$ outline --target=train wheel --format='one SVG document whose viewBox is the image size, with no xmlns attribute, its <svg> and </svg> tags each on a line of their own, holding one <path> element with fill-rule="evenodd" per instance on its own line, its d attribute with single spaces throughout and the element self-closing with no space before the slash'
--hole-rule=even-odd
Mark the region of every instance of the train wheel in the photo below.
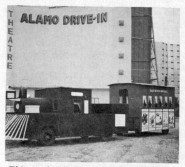
<svg viewBox="0 0 185 167">
<path fill-rule="evenodd" d="M 53 130 L 48 128 L 44 129 L 41 131 L 41 133 L 39 139 L 39 144 L 44 146 L 48 146 L 53 144 L 55 140 L 55 135 Z"/>
<path fill-rule="evenodd" d="M 165 130 L 162 130 L 162 134 L 166 134 L 165 135 L 169 133 L 169 129 Z"/>
</svg>

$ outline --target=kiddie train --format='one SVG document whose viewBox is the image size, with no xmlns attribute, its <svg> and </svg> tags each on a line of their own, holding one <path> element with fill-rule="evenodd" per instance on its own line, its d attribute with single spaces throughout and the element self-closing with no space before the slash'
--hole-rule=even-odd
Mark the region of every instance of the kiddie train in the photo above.
<svg viewBox="0 0 185 167">
<path fill-rule="evenodd" d="M 110 85 L 110 104 L 91 104 L 91 89 L 69 88 L 64 87 L 40 89 L 35 91 L 35 98 L 28 98 L 6 99 L 12 102 L 14 110 L 6 113 L 6 126 L 5 130 L 6 140 L 37 140 L 42 145 L 52 145 L 57 137 L 72 137 L 79 136 L 86 139 L 89 136 L 101 136 L 110 137 L 114 134 L 121 134 L 128 133 L 128 131 L 134 131 L 138 133 L 153 131 L 160 131 L 164 134 L 168 133 L 170 128 L 175 128 L 174 107 L 174 95 L 175 91 L 173 87 L 158 86 L 146 84 L 128 83 L 119 83 Z"/>
</svg>

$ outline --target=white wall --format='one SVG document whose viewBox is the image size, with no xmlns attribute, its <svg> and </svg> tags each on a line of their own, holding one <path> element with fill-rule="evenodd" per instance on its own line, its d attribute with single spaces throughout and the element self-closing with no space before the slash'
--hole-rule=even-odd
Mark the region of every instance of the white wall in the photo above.
<svg viewBox="0 0 185 167">
<path fill-rule="evenodd" d="M 109 89 L 92 89 L 92 103 L 95 104 L 93 103 L 98 103 L 103 104 L 101 103 L 105 104 L 109 104 L 110 103 L 110 99 L 109 95 L 110 97 L 109 93 Z"/>
<path fill-rule="evenodd" d="M 8 19 L 14 19 L 13 20 L 13 44 L 12 51 L 13 57 L 12 64 L 12 69 L 7 69 L 7 85 L 18 87 L 45 87 L 60 86 L 94 88 L 107 88 L 109 84 L 117 82 L 131 82 L 131 8 L 107 8 L 67 7 L 50 9 L 46 7 L 34 7 L 10 6 L 7 9 L 13 11 L 11 18 L 8 12 Z M 91 24 L 67 25 L 63 25 L 62 20 L 64 15 L 82 15 L 93 14 L 94 17 L 99 13 L 104 13 L 107 12 L 107 22 L 102 23 L 98 23 L 95 21 Z M 57 15 L 60 19 L 59 23 L 55 25 L 48 25 L 24 23 L 20 22 L 23 13 L 32 14 L 33 20 L 40 14 L 42 15 Z M 118 58 L 118 53 L 124 53 L 124 59 L 120 60 Z M 119 69 L 124 69 L 124 75 L 119 76 L 118 73 Z M 124 26 L 120 27 L 118 23 L 120 19 L 124 21 Z M 118 42 L 120 36 L 125 38 L 123 43 Z"/>
</svg>

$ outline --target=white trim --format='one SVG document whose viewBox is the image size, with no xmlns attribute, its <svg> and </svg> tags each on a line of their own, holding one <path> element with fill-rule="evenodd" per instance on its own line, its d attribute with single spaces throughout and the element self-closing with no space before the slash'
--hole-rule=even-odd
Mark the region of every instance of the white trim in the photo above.
<svg viewBox="0 0 185 167">
<path fill-rule="evenodd" d="M 126 122 L 125 124 L 126 121 L 125 118 L 126 118 L 125 114 L 115 114 L 115 127 L 125 127 L 126 126 Z"/>
<path fill-rule="evenodd" d="M 83 93 L 81 92 L 71 92 L 71 96 L 75 96 L 82 97 L 83 95 Z"/>
<path fill-rule="evenodd" d="M 25 105 L 25 113 L 40 113 L 40 106 L 38 105 Z"/>
<path fill-rule="evenodd" d="M 84 114 L 89 114 L 89 101 L 88 100 L 84 100 Z"/>
</svg>

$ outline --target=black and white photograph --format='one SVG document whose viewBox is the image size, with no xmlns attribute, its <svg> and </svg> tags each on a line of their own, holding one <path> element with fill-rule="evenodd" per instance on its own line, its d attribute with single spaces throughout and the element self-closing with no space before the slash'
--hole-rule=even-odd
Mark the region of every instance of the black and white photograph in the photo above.
<svg viewBox="0 0 185 167">
<path fill-rule="evenodd" d="M 100 163 L 119 165 L 146 164 L 180 165 L 180 151 L 179 124 L 182 111 L 180 109 L 181 92 L 180 83 L 181 46 L 180 35 L 180 18 L 181 8 L 176 6 L 144 5 L 97 5 L 68 5 L 60 3 L 51 5 L 43 3 L 26 5 L 21 2 L 17 4 L 7 3 L 5 16 L 6 26 L 6 41 L 3 41 L 6 53 L 2 56 L 5 63 L 4 106 L 4 133 L 4 153 L 6 165 L 16 167 L 26 166 L 23 162 L 38 163 L 36 162 L 85 163 L 98 165 Z M 18 161 L 22 165 L 17 165 Z"/>
</svg>

